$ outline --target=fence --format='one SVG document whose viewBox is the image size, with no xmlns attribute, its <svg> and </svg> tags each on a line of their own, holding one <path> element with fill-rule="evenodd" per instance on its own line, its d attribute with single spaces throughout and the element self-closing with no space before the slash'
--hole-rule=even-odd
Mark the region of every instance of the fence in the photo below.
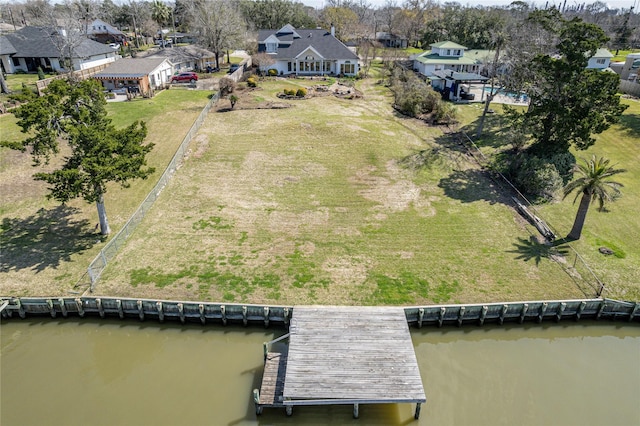
<svg viewBox="0 0 640 426">
<path fill-rule="evenodd" d="M 245 72 L 251 68 L 252 64 L 251 56 L 247 58 L 243 59 L 240 63 L 238 69 L 229 75 L 228 78 L 232 79 L 236 83 L 240 81 L 244 75 Z"/>
<path fill-rule="evenodd" d="M 640 97 L 640 83 L 623 80 L 621 80 L 620 83 L 620 90 L 622 93 L 638 97 Z"/>
<path fill-rule="evenodd" d="M 84 80 L 98 73 L 106 68 L 112 64 L 110 63 L 106 63 L 94 67 L 72 72 L 71 77 L 79 80 Z M 37 81 L 36 84 L 37 89 L 40 96 L 42 95 L 44 89 L 53 81 L 59 79 L 65 79 L 69 77 L 69 74 L 60 74 L 60 75 Z"/>
<path fill-rule="evenodd" d="M 3 318 L 35 316 L 67 317 L 71 315 L 81 317 L 98 316 L 102 318 L 136 318 L 140 320 L 153 319 L 160 321 L 169 320 L 207 324 L 261 324 L 267 327 L 272 323 L 288 326 L 296 307 L 241 304 L 232 304 L 103 297 L 60 297 L 58 298 L 13 298 L 0 300 L 0 310 Z M 571 300 L 510 302 L 485 304 L 438 305 L 410 307 L 404 307 L 407 322 L 420 328 L 425 325 L 483 325 L 487 323 L 498 323 L 513 322 L 517 323 L 532 322 L 590 319 L 600 319 L 623 320 L 630 322 L 640 320 L 639 303 L 626 302 L 607 299 L 579 299 Z"/>
<path fill-rule="evenodd" d="M 554 238 L 559 235 L 558 231 L 541 219 L 539 214 L 531 202 L 501 173 L 492 171 L 487 167 L 489 162 L 488 160 L 469 136 L 464 132 L 460 132 L 465 139 L 463 144 L 475 160 L 484 170 L 488 172 L 493 180 L 499 185 L 505 184 L 516 196 L 514 199 L 517 208 L 534 225 L 543 236 L 549 240 Z M 585 296 L 593 295 L 600 297 L 606 287 L 589 266 L 586 261 L 572 246 L 568 244 L 562 248 L 568 247 L 570 254 L 564 256 L 568 262 L 556 261 L 570 277 Z M 551 246 L 547 256 L 553 260 L 557 259 L 560 255 L 559 251 L 555 247 Z M 526 205 L 524 209 L 518 207 Z M 529 209 L 534 213 L 528 213 Z"/>
<path fill-rule="evenodd" d="M 92 292 L 95 284 L 109 261 L 115 257 L 125 241 L 142 220 L 176 170 L 182 163 L 191 141 L 198 131 L 212 106 L 219 100 L 219 94 L 215 93 L 195 121 L 181 143 L 169 164 L 166 168 L 154 187 L 123 227 L 105 246 L 91 263 L 88 268 L 87 272 L 90 280 L 90 292 Z"/>
</svg>

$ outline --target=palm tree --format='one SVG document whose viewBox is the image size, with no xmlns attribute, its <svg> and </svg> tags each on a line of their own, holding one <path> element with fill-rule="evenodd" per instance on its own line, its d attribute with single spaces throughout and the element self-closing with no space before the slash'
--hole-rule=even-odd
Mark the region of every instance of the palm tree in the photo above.
<svg viewBox="0 0 640 426">
<path fill-rule="evenodd" d="M 162 39 L 163 35 L 162 30 L 163 24 L 169 20 L 171 16 L 171 9 L 165 4 L 160 0 L 154 0 L 152 4 L 152 19 L 159 24 L 159 33 Z M 164 42 L 162 42 L 160 47 L 164 47 Z"/>
<path fill-rule="evenodd" d="M 602 157 L 597 159 L 594 154 L 589 161 L 583 159 L 584 164 L 576 164 L 573 171 L 581 175 L 565 186 L 563 190 L 565 198 L 576 189 L 577 191 L 574 204 L 580 194 L 582 194 L 582 196 L 573 226 L 567 237 L 568 239 L 577 240 L 580 238 L 582 229 L 584 224 L 589 206 L 593 202 L 598 201 L 599 207 L 599 212 L 603 210 L 605 202 L 614 201 L 614 197 L 620 194 L 619 188 L 624 187 L 621 183 L 608 180 L 611 176 L 627 171 L 623 169 L 615 169 L 614 166 L 609 166 L 610 161 Z"/>
</svg>

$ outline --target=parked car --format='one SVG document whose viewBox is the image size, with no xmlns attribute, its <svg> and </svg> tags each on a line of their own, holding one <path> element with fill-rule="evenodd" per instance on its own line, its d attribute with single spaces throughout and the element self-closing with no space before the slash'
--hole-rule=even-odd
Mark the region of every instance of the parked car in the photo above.
<svg viewBox="0 0 640 426">
<path fill-rule="evenodd" d="M 230 69 L 229 69 L 228 73 L 233 73 L 241 66 L 238 64 L 234 63 L 230 65 Z"/>
<path fill-rule="evenodd" d="M 198 80 L 198 75 L 194 72 L 183 72 L 178 74 L 171 77 L 171 83 L 180 82 L 188 82 L 193 83 Z"/>
</svg>

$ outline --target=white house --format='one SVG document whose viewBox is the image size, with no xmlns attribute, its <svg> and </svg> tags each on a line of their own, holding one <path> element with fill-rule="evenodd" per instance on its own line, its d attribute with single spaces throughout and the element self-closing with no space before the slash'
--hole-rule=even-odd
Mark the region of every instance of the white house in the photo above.
<svg viewBox="0 0 640 426">
<path fill-rule="evenodd" d="M 596 69 L 603 70 L 609 68 L 610 62 L 614 55 L 608 50 L 604 48 L 599 48 L 594 55 L 589 58 L 588 62 L 587 69 Z"/>
<path fill-rule="evenodd" d="M 62 59 L 62 53 L 56 42 L 63 36 L 55 29 L 27 26 L 15 32 L 0 36 L 0 60 L 4 71 L 11 74 L 17 71 L 36 72 L 39 67 L 46 71 L 65 71 L 61 63 Z M 73 71 L 81 70 L 116 61 L 120 57 L 117 51 L 109 46 L 83 37 L 78 45 L 70 52 L 65 52 L 71 59 Z"/>
<path fill-rule="evenodd" d="M 101 43 L 112 43 L 110 42 L 122 43 L 128 39 L 124 33 L 113 26 L 99 19 L 97 19 L 86 25 L 86 29 L 87 35 L 91 38 Z"/>
<path fill-rule="evenodd" d="M 273 58 L 274 63 L 263 68 L 262 72 L 273 68 L 280 75 L 341 75 L 355 76 L 359 71 L 358 56 L 335 37 L 334 27 L 330 32 L 320 29 L 296 29 L 288 24 L 278 30 L 260 30 L 258 36 L 258 52 L 265 53 Z"/>
</svg>

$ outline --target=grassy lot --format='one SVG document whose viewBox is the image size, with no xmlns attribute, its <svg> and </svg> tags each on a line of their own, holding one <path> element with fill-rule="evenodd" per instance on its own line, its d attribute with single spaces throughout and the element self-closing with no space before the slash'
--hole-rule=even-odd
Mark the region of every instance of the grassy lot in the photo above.
<svg viewBox="0 0 640 426">
<path fill-rule="evenodd" d="M 17 296 L 28 295 L 52 295 L 67 294 L 82 277 L 89 263 L 105 243 L 95 229 L 97 218 L 96 207 L 77 199 L 61 207 L 56 201 L 46 199 L 47 190 L 45 184 L 32 180 L 32 174 L 40 169 L 32 168 L 29 154 L 0 148 L 0 196 L 2 203 L 0 210 L 2 248 L 0 288 L 0 294 Z M 105 202 L 112 230 L 116 233 L 128 219 L 153 186 L 159 175 L 164 169 L 195 119 L 208 100 L 210 93 L 202 91 L 171 90 L 160 93 L 152 99 L 137 99 L 131 102 L 111 103 L 107 107 L 116 127 L 124 126 L 136 120 L 144 120 L 148 127 L 148 139 L 156 144 L 149 157 L 149 164 L 156 168 L 156 173 L 145 181 L 134 181 L 129 189 L 123 189 L 116 185 L 109 186 Z M 5 140 L 22 137 L 11 114 L 0 117 L 1 137 Z"/>
<path fill-rule="evenodd" d="M 616 176 L 616 180 L 624 184 L 623 196 L 614 203 L 610 204 L 606 212 L 599 212 L 596 204 L 591 207 L 581 239 L 571 244 L 576 249 L 595 273 L 607 286 L 604 296 L 628 300 L 640 300 L 640 223 L 635 216 L 640 209 L 640 151 L 637 146 L 640 135 L 640 102 L 624 98 L 623 103 L 629 105 L 618 124 L 596 137 L 597 141 L 588 151 L 572 151 L 576 158 L 590 158 L 593 154 L 611 159 L 617 168 L 627 169 L 626 173 Z M 577 209 L 577 204 L 573 204 L 574 195 L 560 202 L 543 205 L 537 207 L 540 216 L 544 219 L 562 236 L 566 235 L 571 228 Z M 500 113 L 488 117 L 483 138 L 477 142 L 485 155 L 490 155 L 502 148 L 502 130 L 507 128 Z M 475 134 L 476 119 L 481 109 L 479 105 L 472 105 L 460 109 L 463 126 L 470 133 Z M 603 246 L 614 250 L 615 254 L 611 256 L 604 256 L 597 250 Z M 590 274 L 583 265 L 580 273 Z M 500 105 L 495 105 L 494 109 L 498 112 L 502 109 Z M 568 259 L 571 263 L 575 257 Z M 576 265 L 580 268 L 580 260 Z"/>
<path fill-rule="evenodd" d="M 616 53 L 614 49 L 612 52 L 615 56 L 611 58 L 611 62 L 623 62 L 625 61 L 628 54 L 633 53 L 640 53 L 640 49 L 636 49 L 632 50 L 619 50 L 617 55 L 614 54 Z"/>
<path fill-rule="evenodd" d="M 263 303 L 374 304 L 407 304 L 477 302 L 535 299 L 576 298 L 593 295 L 565 272 L 575 258 L 565 246 L 555 252 L 535 241 L 536 231 L 515 213 L 504 193 L 491 182 L 460 146 L 437 129 L 392 113 L 389 90 L 374 83 L 379 78 L 372 69 L 373 78 L 356 83 L 365 98 L 349 100 L 327 96 L 289 102 L 291 109 L 254 109 L 284 103 L 274 95 L 284 89 L 316 84 L 302 79 L 264 79 L 257 90 L 242 92 L 235 110 L 228 112 L 228 100 L 220 103 L 222 112 L 212 112 L 193 144 L 190 156 L 100 281 L 96 293 L 109 295 Z M 3 257 L 0 295 L 67 295 L 104 243 L 95 232 L 96 208 L 78 200 L 61 207 L 45 199 L 46 189 L 32 180 L 29 156 L 4 150 L 0 158 L 0 182 Z M 625 195 L 605 213 L 590 211 L 582 240 L 573 244 L 607 285 L 606 297 L 640 300 L 640 224 L 634 217 L 640 203 L 637 141 L 640 133 L 640 109 L 637 102 L 626 101 L 631 105 L 620 124 L 603 134 L 593 149 L 577 156 L 605 155 L 630 171 L 619 178 L 626 186 Z M 158 168 L 157 175 L 128 189 L 110 188 L 106 206 L 115 233 L 148 192 L 206 100 L 206 92 L 169 90 L 151 99 L 108 105 L 118 127 L 142 118 L 149 124 L 149 139 L 157 143 L 149 162 Z M 569 201 L 538 207 L 541 216 L 560 232 L 568 232 L 577 207 Z M 486 154 L 500 148 L 502 121 L 500 113 L 489 116 L 481 148 Z M 459 107 L 461 126 L 471 128 L 482 110 L 477 105 Z M 0 117 L 3 139 L 12 134 L 12 116 Z M 615 256 L 603 257 L 597 250 L 602 244 L 615 250 Z"/>
<path fill-rule="evenodd" d="M 262 303 L 379 304 L 447 303 L 584 297 L 583 293 L 556 262 L 551 261 L 538 246 L 528 244 L 532 229 L 510 208 L 491 182 L 442 131 L 392 113 L 388 90 L 369 81 L 357 83 L 365 98 L 350 100 L 327 96 L 291 102 L 291 109 L 251 109 L 252 104 L 283 103 L 274 95 L 285 87 L 313 84 L 304 80 L 264 80 L 258 90 L 243 94 L 234 111 L 211 113 L 197 138 L 194 154 L 177 173 L 115 261 L 106 270 L 96 291 L 101 294 Z M 414 167 L 416 158 L 423 158 L 423 167 Z"/>
</svg>

